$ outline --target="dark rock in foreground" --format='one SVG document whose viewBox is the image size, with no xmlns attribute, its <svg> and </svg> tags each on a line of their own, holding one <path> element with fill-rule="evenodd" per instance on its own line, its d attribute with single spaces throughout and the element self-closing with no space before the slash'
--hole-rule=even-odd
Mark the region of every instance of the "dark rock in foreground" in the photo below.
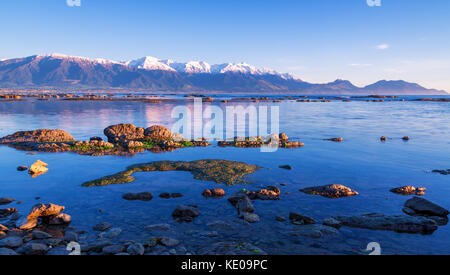
<svg viewBox="0 0 450 275">
<path fill-rule="evenodd" d="M 152 200 L 153 196 L 151 193 L 147 192 L 143 192 L 141 193 L 127 193 L 123 195 L 122 196 L 123 199 L 131 201 L 139 200 L 142 201 L 148 201 Z"/>
<path fill-rule="evenodd" d="M 316 223 L 315 220 L 309 217 L 295 213 L 291 212 L 289 215 L 289 219 L 292 224 L 301 225 L 315 224 Z"/>
<path fill-rule="evenodd" d="M 161 193 L 159 196 L 159 197 L 164 199 L 179 198 L 184 196 L 180 193 L 170 193 L 164 192 L 166 193 Z"/>
<path fill-rule="evenodd" d="M 179 205 L 173 212 L 172 215 L 174 219 L 180 222 L 192 222 L 194 218 L 198 217 L 200 213 L 201 212 L 197 209 L 192 207 L 188 207 L 183 205 Z"/>
<path fill-rule="evenodd" d="M 450 169 L 446 169 L 448 170 L 434 170 L 431 172 L 435 173 L 439 173 L 443 175 L 450 175 Z"/>
<path fill-rule="evenodd" d="M 449 215 L 449 211 L 440 206 L 425 199 L 417 197 L 415 197 L 405 202 L 404 207 L 408 209 L 403 210 L 407 213 L 411 213 L 412 212 L 407 210 L 412 210 L 416 215 L 431 216 L 446 217 Z"/>
<path fill-rule="evenodd" d="M 344 197 L 355 196 L 359 193 L 349 188 L 342 185 L 336 184 L 332 184 L 332 185 L 304 188 L 306 189 L 302 189 L 299 191 L 312 195 L 318 195 L 332 199 L 334 199 Z"/>
<path fill-rule="evenodd" d="M 421 187 L 405 186 L 403 187 L 396 188 L 389 190 L 392 192 L 397 194 L 406 195 L 416 195 L 421 196 L 425 195 L 426 188 Z"/>
<path fill-rule="evenodd" d="M 7 205 L 15 201 L 15 199 L 7 198 L 0 198 L 0 205 Z"/>
<path fill-rule="evenodd" d="M 219 242 L 207 247 L 202 249 L 197 253 L 200 255 L 267 255 L 267 253 L 261 249 L 253 245 L 248 243 L 228 242 Z"/>
<path fill-rule="evenodd" d="M 346 226 L 360 228 L 376 230 L 382 230 L 393 231 L 401 233 L 411 233 L 430 234 L 439 228 L 434 220 L 424 217 L 418 217 L 403 215 L 394 215 L 390 216 L 376 213 L 369 214 L 358 216 L 338 216 L 333 218 Z"/>
</svg>

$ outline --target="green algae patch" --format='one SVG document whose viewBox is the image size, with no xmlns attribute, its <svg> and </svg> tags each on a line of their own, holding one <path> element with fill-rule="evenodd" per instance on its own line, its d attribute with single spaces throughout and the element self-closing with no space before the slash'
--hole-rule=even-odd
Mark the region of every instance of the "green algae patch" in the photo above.
<svg viewBox="0 0 450 275">
<path fill-rule="evenodd" d="M 241 184 L 245 183 L 244 176 L 251 174 L 258 170 L 258 166 L 235 161 L 221 160 L 200 160 L 191 162 L 177 161 L 163 161 L 140 164 L 130 166 L 124 171 L 95 180 L 84 183 L 82 186 L 86 187 L 107 186 L 105 185 L 130 183 L 135 181 L 135 178 L 131 176 L 137 172 L 168 171 L 188 171 L 192 173 L 195 179 L 205 181 L 212 181 L 229 185 Z"/>
</svg>

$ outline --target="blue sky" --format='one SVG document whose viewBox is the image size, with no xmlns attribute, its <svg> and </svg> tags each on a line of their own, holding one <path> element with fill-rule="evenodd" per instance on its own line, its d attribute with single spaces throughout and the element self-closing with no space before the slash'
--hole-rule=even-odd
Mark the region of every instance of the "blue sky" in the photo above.
<svg viewBox="0 0 450 275">
<path fill-rule="evenodd" d="M 81 7 L 69 7 L 64 0 L 0 0 L 0 58 L 9 58 L 56 52 L 71 55 L 106 58 L 116 60 L 128 60 L 148 55 L 163 58 L 171 58 L 179 61 L 202 60 L 212 63 L 237 62 L 245 61 L 258 67 L 267 67 L 282 72 L 290 72 L 307 81 L 320 83 L 333 81 L 338 78 L 350 80 L 358 85 L 365 85 L 381 79 L 401 79 L 419 83 L 428 87 L 450 90 L 450 0 L 381 0 L 381 7 L 370 7 L 365 0 L 141 0 L 81 0 Z"/>
</svg>

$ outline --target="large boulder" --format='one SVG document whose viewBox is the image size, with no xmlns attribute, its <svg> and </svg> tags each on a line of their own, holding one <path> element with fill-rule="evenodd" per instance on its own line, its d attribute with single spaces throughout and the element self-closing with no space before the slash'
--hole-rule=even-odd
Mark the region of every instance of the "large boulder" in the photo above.
<svg viewBox="0 0 450 275">
<path fill-rule="evenodd" d="M 158 140 L 168 140 L 172 138 L 172 132 L 165 127 L 163 126 L 157 125 L 155 125 L 145 129 L 145 137 L 148 138 Z"/>
<path fill-rule="evenodd" d="M 16 143 L 37 142 L 71 142 L 76 141 L 73 136 L 66 132 L 62 130 L 58 130 L 40 129 L 41 130 L 29 131 L 23 131 L 17 132 L 11 135 L 4 137 L 0 139 L 0 144 Z"/>
<path fill-rule="evenodd" d="M 342 216 L 332 217 L 336 220 L 342 223 L 342 225 L 351 227 L 368 229 L 393 231 L 401 233 L 411 233 L 430 234 L 434 232 L 438 227 L 437 223 L 433 220 L 425 217 L 401 215 L 393 215 L 391 216 L 375 213 L 358 216 Z"/>
<path fill-rule="evenodd" d="M 131 124 L 116 124 L 118 125 L 113 125 L 108 127 L 104 130 L 104 134 L 108 137 L 108 141 L 112 143 L 126 142 L 126 141 L 143 139 L 144 137 L 144 128 L 139 128 Z"/>
<path fill-rule="evenodd" d="M 345 186 L 337 184 L 332 184 L 332 185 L 304 188 L 306 189 L 302 189 L 299 191 L 312 195 L 319 195 L 328 198 L 334 199 L 344 197 L 355 196 L 359 193 Z"/>
<path fill-rule="evenodd" d="M 408 213 L 412 212 L 407 210 L 412 210 L 416 215 L 431 216 L 446 217 L 449 215 L 449 211 L 440 206 L 425 199 L 417 197 L 415 197 L 405 202 L 404 207 L 405 207 L 404 212 Z"/>
<path fill-rule="evenodd" d="M 49 218 L 49 219 L 53 216 L 60 214 L 65 208 L 64 206 L 60 206 L 53 204 L 49 203 L 51 204 L 38 204 L 34 206 L 28 216 L 18 221 L 16 225 L 19 229 L 24 230 L 29 230 L 35 228 L 38 224 L 39 223 L 38 219 L 41 218 Z"/>
</svg>

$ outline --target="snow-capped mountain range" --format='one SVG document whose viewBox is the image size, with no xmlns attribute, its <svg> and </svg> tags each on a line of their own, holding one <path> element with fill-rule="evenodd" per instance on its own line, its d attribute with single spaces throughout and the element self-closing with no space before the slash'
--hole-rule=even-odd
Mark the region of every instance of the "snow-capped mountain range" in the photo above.
<svg viewBox="0 0 450 275">
<path fill-rule="evenodd" d="M 348 94 L 446 94 L 445 92 L 431 89 L 427 89 L 415 83 L 410 83 L 403 81 L 380 81 L 365 87 L 358 87 L 346 80 L 337 80 L 333 82 L 322 84 L 315 84 L 306 82 L 290 74 L 281 73 L 268 69 L 260 69 L 246 63 L 228 63 L 211 65 L 203 61 L 178 62 L 170 59 L 161 59 L 149 56 L 129 61 L 116 61 L 104 59 L 96 59 L 58 54 L 47 54 L 4 60 L 0 60 L 0 88 L 32 88 L 49 87 L 71 89 L 102 89 L 115 88 L 178 92 L 205 91 L 282 93 Z"/>
</svg>

